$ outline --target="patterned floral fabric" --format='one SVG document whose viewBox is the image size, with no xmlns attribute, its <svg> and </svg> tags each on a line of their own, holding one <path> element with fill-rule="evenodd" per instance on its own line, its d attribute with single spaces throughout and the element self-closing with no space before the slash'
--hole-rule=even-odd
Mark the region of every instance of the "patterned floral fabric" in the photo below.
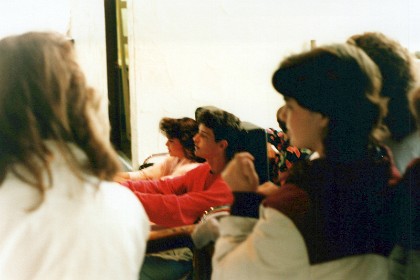
<svg viewBox="0 0 420 280">
<path fill-rule="evenodd" d="M 266 130 L 267 132 L 267 137 L 268 143 L 272 145 L 277 149 L 278 153 L 276 152 L 274 158 L 270 158 L 270 178 L 272 182 L 278 185 L 283 185 L 287 171 L 294 163 L 300 159 L 304 159 L 308 158 L 311 153 L 311 151 L 307 149 L 300 149 L 296 147 L 291 146 L 286 134 L 282 131 L 278 131 L 270 128 Z"/>
</svg>

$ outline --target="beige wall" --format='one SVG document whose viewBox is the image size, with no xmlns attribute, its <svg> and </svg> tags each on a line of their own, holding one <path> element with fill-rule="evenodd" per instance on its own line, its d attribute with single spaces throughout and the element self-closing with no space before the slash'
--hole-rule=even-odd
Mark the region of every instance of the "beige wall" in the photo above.
<svg viewBox="0 0 420 280">
<path fill-rule="evenodd" d="M 71 16 L 69 34 L 75 41 L 75 46 L 79 62 L 85 73 L 88 83 L 96 89 L 102 96 L 101 110 L 105 121 L 109 124 L 108 117 L 108 100 L 107 77 L 106 50 L 104 7 L 104 0 L 70 0 Z M 109 126 L 108 130 L 104 133 L 104 137 L 109 137 Z"/>
<path fill-rule="evenodd" d="M 128 0 L 127 22 L 130 63 L 130 79 L 133 161 L 135 167 L 150 153 L 165 151 L 164 139 L 158 130 L 158 122 L 163 116 L 178 117 L 188 116 L 193 117 L 195 108 L 204 105 L 215 105 L 237 114 L 241 119 L 253 122 L 264 127 L 275 126 L 275 112 L 283 101 L 270 86 L 271 74 L 282 58 L 290 53 L 308 49 L 310 40 L 315 39 L 319 43 L 342 42 L 352 34 L 367 31 L 380 31 L 399 40 L 413 51 L 420 51 L 420 19 L 416 13 L 420 8 L 420 4 L 411 0 L 324 0 L 320 1 L 306 0 L 287 1 L 279 0 L 216 0 L 208 1 L 186 0 Z M 107 115 L 107 93 L 104 7 L 104 0 L 21 0 L 17 1 L 1 1 L 0 6 L 0 37 L 29 30 L 54 30 L 67 33 L 75 39 L 78 57 L 90 84 L 103 95 L 102 111 L 105 119 Z"/>
<path fill-rule="evenodd" d="M 103 96 L 102 103 L 102 113 L 106 121 L 108 120 L 106 65 L 105 31 L 104 8 L 104 0 L 30 0 L 8 1 L 0 1 L 0 16 L 1 20 L 0 29 L 0 38 L 6 36 L 31 31 L 53 31 L 68 35 L 74 38 L 78 59 L 86 75 L 88 83 L 96 89 Z"/>
<path fill-rule="evenodd" d="M 250 121 L 264 127 L 275 126 L 275 112 L 283 101 L 272 88 L 270 82 L 272 72 L 286 55 L 308 49 L 310 40 L 314 39 L 320 44 L 335 42 L 343 42 L 351 35 L 366 31 L 380 31 L 400 41 L 406 46 L 420 51 L 420 19 L 417 15 L 420 4 L 411 0 L 324 0 L 320 1 L 306 0 L 287 1 L 279 0 L 216 0 L 208 1 L 186 0 L 128 0 L 128 18 L 130 65 L 130 79 L 133 152 L 134 165 L 151 153 L 165 151 L 164 140 L 158 130 L 158 121 L 164 116 L 174 117 L 193 116 L 195 108 L 202 105 L 215 105 L 237 114 L 243 120 Z"/>
</svg>

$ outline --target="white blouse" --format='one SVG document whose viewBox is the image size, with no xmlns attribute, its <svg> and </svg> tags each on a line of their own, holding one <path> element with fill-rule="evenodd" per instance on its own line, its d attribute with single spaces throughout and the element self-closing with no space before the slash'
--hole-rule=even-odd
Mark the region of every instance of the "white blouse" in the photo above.
<svg viewBox="0 0 420 280">
<path fill-rule="evenodd" d="M 61 156 L 55 152 L 52 167 L 52 188 L 46 191 L 44 200 L 36 209 L 30 210 L 39 202 L 40 196 L 38 191 L 10 173 L 0 187 L 0 278 L 18 280 L 70 280 L 99 279 L 103 280 L 126 279 L 138 279 L 138 274 L 143 261 L 149 230 L 148 218 L 141 204 L 131 191 L 113 182 L 100 182 L 98 188 L 94 187 L 99 181 L 92 176 L 83 181 L 74 176 Z M 78 149 L 81 161 L 86 156 Z"/>
</svg>

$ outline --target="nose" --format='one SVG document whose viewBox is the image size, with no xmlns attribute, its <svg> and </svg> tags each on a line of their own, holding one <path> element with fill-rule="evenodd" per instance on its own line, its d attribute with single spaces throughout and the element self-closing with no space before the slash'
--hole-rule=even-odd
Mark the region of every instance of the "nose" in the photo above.
<svg viewBox="0 0 420 280">
<path fill-rule="evenodd" d="M 193 138 L 193 142 L 195 143 L 199 142 L 198 141 L 199 136 L 198 133 L 194 135 Z"/>
<path fill-rule="evenodd" d="M 168 148 L 169 145 L 169 140 L 167 140 L 165 144 Z"/>
<path fill-rule="evenodd" d="M 286 123 L 287 114 L 286 110 L 287 112 L 287 108 L 285 107 L 283 107 L 280 111 L 278 116 L 280 120 L 284 123 Z"/>
</svg>

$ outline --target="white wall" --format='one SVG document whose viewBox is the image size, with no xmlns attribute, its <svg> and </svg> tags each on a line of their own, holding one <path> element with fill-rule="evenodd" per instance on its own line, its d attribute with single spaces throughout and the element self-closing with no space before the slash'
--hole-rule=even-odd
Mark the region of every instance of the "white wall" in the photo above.
<svg viewBox="0 0 420 280">
<path fill-rule="evenodd" d="M 158 122 L 163 116 L 178 117 L 188 116 L 193 117 L 195 108 L 202 105 L 214 105 L 230 111 L 244 120 L 253 122 L 264 127 L 276 126 L 275 113 L 277 109 L 283 102 L 281 98 L 273 89 L 270 82 L 272 73 L 279 63 L 286 55 L 308 49 L 310 40 L 314 39 L 320 44 L 335 42 L 343 42 L 351 35 L 366 31 L 381 31 L 414 50 L 420 50 L 420 21 L 417 15 L 420 5 L 413 0 L 317 0 L 297 0 L 293 1 L 279 0 L 141 0 L 128 0 L 128 33 L 129 37 L 131 108 L 132 116 L 133 162 L 135 166 L 150 153 L 166 150 L 163 137 L 158 132 Z"/>
<path fill-rule="evenodd" d="M 88 84 L 92 86 L 102 97 L 101 107 L 102 117 L 107 124 L 109 124 L 108 111 L 108 98 L 107 75 L 106 46 L 104 0 L 69 0 L 71 4 L 71 19 L 70 23 L 69 34 L 75 41 L 75 46 L 79 63 L 84 71 Z M 110 127 L 104 132 L 103 136 L 109 138 Z"/>
<path fill-rule="evenodd" d="M 78 60 L 85 73 L 88 83 L 92 86 L 103 96 L 102 103 L 102 112 L 104 120 L 108 122 L 108 110 L 106 70 L 106 54 L 105 33 L 104 0 L 3 0 L 0 3 L 0 38 L 10 35 L 31 31 L 52 31 L 61 33 L 69 36 L 75 39 L 75 44 Z M 103 134 L 106 138 L 108 132 Z"/>
<path fill-rule="evenodd" d="M 8 0 L 2 0 L 0 3 L 0 38 L 6 36 L 31 31 L 55 31 L 65 34 L 69 27 L 70 19 L 70 0 Z"/>
<path fill-rule="evenodd" d="M 294 0 L 138 0 L 128 0 L 128 22 L 133 150 L 133 162 L 135 166 L 150 153 L 165 151 L 164 140 L 158 130 L 158 121 L 164 116 L 176 117 L 193 116 L 196 107 L 204 105 L 215 105 L 234 113 L 244 120 L 251 121 L 264 127 L 275 126 L 275 112 L 283 102 L 281 98 L 272 88 L 270 82 L 272 72 L 284 56 L 309 48 L 310 39 L 315 39 L 320 44 L 334 42 L 344 42 L 350 35 L 366 31 L 380 31 L 398 40 L 413 51 L 420 51 L 420 19 L 417 15 L 420 5 L 417 0 Z M 103 0 L 15 0 L 0 2 L 0 37 L 30 30 L 52 30 L 68 34 L 76 39 L 76 48 L 80 62 L 86 74 L 89 83 L 103 95 L 103 114 L 107 114 L 107 97 L 104 11 Z"/>
</svg>

